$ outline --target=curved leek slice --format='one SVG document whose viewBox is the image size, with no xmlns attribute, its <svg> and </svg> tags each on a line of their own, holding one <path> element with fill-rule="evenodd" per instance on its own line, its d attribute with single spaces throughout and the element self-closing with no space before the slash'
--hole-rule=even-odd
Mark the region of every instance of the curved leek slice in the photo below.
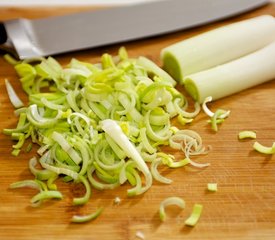
<svg viewBox="0 0 275 240">
<path fill-rule="evenodd" d="M 71 222 L 78 223 L 82 223 L 90 221 L 95 219 L 102 213 L 103 209 L 104 208 L 101 208 L 97 209 L 97 211 L 91 214 L 81 216 L 79 215 L 74 215 L 71 220 Z"/>
<path fill-rule="evenodd" d="M 58 111 L 56 116 L 53 118 L 45 118 L 39 115 L 41 114 L 38 113 L 38 109 L 36 104 L 32 104 L 27 110 L 27 117 L 30 122 L 37 127 L 44 128 L 48 128 L 54 126 L 61 117 L 62 113 L 61 111 Z"/>
<path fill-rule="evenodd" d="M 6 53 L 3 57 L 6 61 L 12 65 L 16 65 L 21 62 L 19 61 L 18 61 L 11 55 L 7 53 L 7 55 Z"/>
<path fill-rule="evenodd" d="M 198 222 L 202 212 L 203 206 L 200 204 L 195 204 L 193 207 L 193 209 L 190 217 L 185 221 L 185 225 L 192 227 L 194 227 L 197 223 Z"/>
<path fill-rule="evenodd" d="M 163 143 L 167 141 L 171 135 L 170 126 L 170 122 L 167 123 L 162 129 L 158 131 L 154 131 L 154 130 L 151 124 L 150 125 L 150 120 L 151 110 L 149 110 L 145 115 L 145 119 L 144 119 L 147 132 L 146 130 L 146 132 L 149 138 L 154 141 L 157 142 Z"/>
<path fill-rule="evenodd" d="M 42 191 L 42 188 L 40 183 L 38 182 L 40 181 L 34 180 L 23 180 L 21 181 L 15 182 L 11 184 L 10 183 L 10 188 L 12 189 L 25 187 L 29 187 L 37 190 Z"/>
<path fill-rule="evenodd" d="M 199 134 L 191 130 L 178 130 L 169 140 L 169 145 L 173 148 L 177 149 L 181 149 L 184 153 L 186 157 L 184 161 L 181 163 L 190 163 L 192 166 L 200 168 L 206 167 L 210 165 L 209 163 L 197 163 L 190 159 L 190 156 L 195 155 L 203 154 L 207 153 L 204 146 L 202 144 L 202 140 Z"/>
<path fill-rule="evenodd" d="M 42 98 L 41 99 L 41 103 L 42 103 L 47 107 L 54 110 L 65 110 L 68 108 L 66 107 L 68 106 L 64 105 L 57 104 L 48 100 L 46 100 L 48 99 L 44 97 Z"/>
<path fill-rule="evenodd" d="M 142 147 L 150 154 L 152 154 L 156 152 L 156 150 L 149 141 L 148 137 L 147 139 L 146 128 L 141 128 L 140 131 L 140 136 L 142 143 Z"/>
<path fill-rule="evenodd" d="M 50 156 L 51 152 L 49 151 L 43 155 L 40 159 L 39 161 L 43 168 L 47 169 L 54 172 L 59 175 L 60 174 L 64 174 L 71 177 L 72 178 L 76 180 L 78 179 L 79 175 L 78 173 L 74 171 L 67 168 L 54 166 L 50 164 L 47 162 L 50 158 Z"/>
<path fill-rule="evenodd" d="M 195 108 L 193 112 L 188 112 L 184 110 L 181 106 L 182 102 L 182 99 L 181 98 L 177 98 L 174 100 L 174 104 L 175 108 L 179 115 L 180 115 L 186 118 L 193 118 L 198 115 L 201 109 L 200 105 L 197 101 L 194 106 Z"/>
<path fill-rule="evenodd" d="M 24 106 L 23 102 L 21 100 L 16 93 L 14 89 L 8 80 L 9 79 L 5 79 L 5 83 L 9 98 L 11 102 L 15 108 L 19 108 Z"/>
<path fill-rule="evenodd" d="M 255 142 L 253 146 L 254 149 L 259 152 L 265 154 L 274 154 L 275 152 L 275 141 L 271 147 L 267 147 L 263 145 L 258 142 Z"/>
<path fill-rule="evenodd" d="M 166 215 L 165 208 L 170 205 L 176 205 L 181 208 L 184 209 L 185 207 L 185 201 L 182 199 L 178 197 L 171 197 L 164 199 L 161 203 L 159 209 L 159 213 L 160 219 L 161 221 L 165 221 L 166 219 Z"/>
<path fill-rule="evenodd" d="M 223 109 L 218 109 L 211 118 L 211 125 L 212 131 L 213 129 L 216 133 L 218 131 L 218 127 L 219 119 L 223 119 L 223 116 L 227 115 L 228 111 L 222 110 Z"/>
<path fill-rule="evenodd" d="M 207 103 L 212 101 L 212 97 L 210 96 L 206 98 L 205 99 L 202 105 L 203 110 L 207 116 L 208 115 L 211 119 L 213 117 L 215 113 L 214 113 L 210 110 L 206 104 L 207 104 Z M 230 112 L 229 110 L 227 111 L 223 114 L 222 113 L 219 117 L 219 119 L 223 119 L 229 116 Z"/>
<path fill-rule="evenodd" d="M 94 167 L 90 167 L 87 171 L 87 175 L 90 182 L 93 187 L 99 190 L 110 189 L 114 189 L 119 186 L 120 186 L 119 180 L 115 181 L 117 182 L 111 183 L 106 183 L 100 182 L 93 177 L 93 172 L 94 174 L 95 169 Z"/>
<path fill-rule="evenodd" d="M 169 83 L 174 86 L 176 85 L 176 82 L 170 75 L 160 68 L 153 62 L 147 58 L 143 57 L 139 57 L 137 63 L 138 64 L 144 67 L 147 71 L 155 74 L 156 75 L 160 77 L 168 83 Z"/>
<path fill-rule="evenodd" d="M 143 193 L 142 184 L 141 178 L 138 173 L 135 169 L 131 169 L 130 172 L 133 175 L 135 179 L 135 187 L 132 188 L 127 190 L 127 195 L 131 197 L 132 196 L 138 195 L 142 193 Z"/>
<path fill-rule="evenodd" d="M 161 175 L 157 169 L 158 165 L 162 163 L 162 160 L 160 159 L 156 159 L 156 160 L 152 162 L 151 167 L 151 171 L 152 175 L 154 178 L 156 180 L 162 183 L 169 184 L 173 183 L 172 182 L 172 180 L 164 177 Z"/>
<path fill-rule="evenodd" d="M 39 169 L 39 170 L 35 168 L 35 166 L 37 163 L 37 159 L 34 157 L 30 159 L 29 164 L 29 168 L 30 170 L 33 174 L 38 180 L 47 180 L 53 177 L 57 176 L 57 174 L 47 169 Z"/>
<path fill-rule="evenodd" d="M 78 179 L 82 182 L 85 187 L 86 191 L 85 195 L 82 197 L 74 198 L 73 200 L 73 204 L 76 205 L 82 205 L 88 202 L 90 198 L 91 194 L 91 190 L 90 185 L 86 177 L 85 177 L 81 175 L 80 174 Z"/>
<path fill-rule="evenodd" d="M 179 149 L 184 149 L 184 152 L 188 158 L 189 155 L 195 155 L 202 154 L 206 152 L 205 148 L 202 143 L 202 139 L 199 134 L 192 130 L 186 130 L 188 129 L 184 130 L 180 130 L 175 133 L 169 140 L 169 143 L 172 148 Z"/>
<path fill-rule="evenodd" d="M 256 139 L 257 135 L 256 137 L 256 132 L 252 131 L 250 131 L 246 130 L 248 131 L 243 131 L 239 132 L 238 137 L 240 140 L 249 138 L 254 139 Z"/>
<path fill-rule="evenodd" d="M 56 198 L 54 199 L 61 199 L 63 198 L 62 194 L 58 191 L 55 191 L 51 190 L 49 191 L 43 191 L 37 194 L 31 199 L 31 203 L 33 204 L 37 204 L 42 201 L 44 200 Z"/>
</svg>

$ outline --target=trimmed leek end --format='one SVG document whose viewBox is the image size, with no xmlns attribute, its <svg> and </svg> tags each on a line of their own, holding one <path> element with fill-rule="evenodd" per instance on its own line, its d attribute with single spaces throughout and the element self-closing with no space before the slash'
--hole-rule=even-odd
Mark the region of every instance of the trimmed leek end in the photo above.
<svg viewBox="0 0 275 240">
<path fill-rule="evenodd" d="M 256 139 L 256 132 L 252 131 L 246 131 L 248 130 L 239 132 L 238 137 L 240 140 L 249 138 L 254 139 Z"/>
<path fill-rule="evenodd" d="M 213 100 L 217 100 L 260 84 L 275 78 L 275 71 L 274 67 L 271 63 L 275 56 L 275 42 L 274 42 L 254 52 L 234 60 L 200 72 L 193 73 L 184 77 L 184 84 L 188 93 L 201 104 L 207 96 L 212 96 Z"/>
<path fill-rule="evenodd" d="M 168 46 L 161 51 L 161 56 L 165 69 L 177 80 L 181 83 L 185 84 L 184 78 L 189 75 L 199 73 L 204 71 L 240 58 L 256 51 L 266 46 L 274 41 L 275 31 L 274 25 L 275 25 L 274 17 L 269 15 L 261 16 L 238 22 L 212 30 L 184 40 Z M 237 67 L 235 70 L 223 68 L 223 71 L 218 71 L 218 74 L 214 77 L 216 70 L 210 74 L 213 75 L 206 80 L 212 82 L 207 86 L 202 88 L 201 95 L 206 92 L 217 91 L 217 96 L 212 96 L 217 99 L 241 90 L 238 85 L 247 85 L 254 81 L 248 80 L 255 74 L 255 79 L 259 79 L 254 68 L 249 66 L 259 66 L 263 63 L 270 66 L 267 62 L 271 62 L 274 57 L 270 51 L 268 59 L 263 61 L 258 58 L 257 63 L 247 64 L 246 67 L 252 69 L 251 75 L 244 79 L 244 71 L 245 67 Z M 224 84 L 229 78 L 234 79 L 234 83 L 228 84 L 229 88 L 225 87 Z M 263 72 L 259 75 L 267 76 L 266 69 L 259 67 Z M 226 91 L 220 91 L 220 87 L 226 88 Z M 226 54 L 218 54 L 222 52 L 226 52 Z M 243 84 L 237 84 L 242 80 Z M 275 78 L 271 76 L 270 80 Z M 273 70 L 270 67 L 270 72 Z"/>
<path fill-rule="evenodd" d="M 98 209 L 97 210 L 97 211 L 91 214 L 81 216 L 77 215 L 74 215 L 71 220 L 71 222 L 76 223 L 82 223 L 90 221 L 95 219 L 102 213 L 103 209 L 102 207 Z"/>
<path fill-rule="evenodd" d="M 207 186 L 208 191 L 213 192 L 217 192 L 218 188 L 217 190 L 217 183 L 208 183 Z"/>
<path fill-rule="evenodd" d="M 175 56 L 169 52 L 166 52 L 165 50 L 161 53 L 163 64 L 163 68 L 175 79 L 180 83 L 182 84 L 183 82 L 183 75 L 181 69 L 180 64 Z"/>
<path fill-rule="evenodd" d="M 166 215 L 165 208 L 166 207 L 170 205 L 176 205 L 181 208 L 184 209 L 185 207 L 185 201 L 182 199 L 178 197 L 170 197 L 165 199 L 161 202 L 160 206 L 159 211 L 160 220 L 163 221 L 167 220 L 166 219 Z"/>
<path fill-rule="evenodd" d="M 185 225 L 192 227 L 194 227 L 197 223 L 198 222 L 202 212 L 203 208 L 204 207 L 200 204 L 195 204 L 192 211 L 191 216 L 185 221 Z"/>
<path fill-rule="evenodd" d="M 253 146 L 254 149 L 259 152 L 263 154 L 274 154 L 275 152 L 275 141 L 271 147 L 269 147 L 263 146 L 263 145 L 257 142 L 255 142 Z"/>
</svg>

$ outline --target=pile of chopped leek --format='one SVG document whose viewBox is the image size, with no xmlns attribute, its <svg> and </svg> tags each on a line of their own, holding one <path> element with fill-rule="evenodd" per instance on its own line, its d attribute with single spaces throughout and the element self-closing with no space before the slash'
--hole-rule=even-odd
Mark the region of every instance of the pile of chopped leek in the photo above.
<svg viewBox="0 0 275 240">
<path fill-rule="evenodd" d="M 154 179 L 162 183 L 168 184 L 173 181 L 163 176 L 158 171 L 158 166 L 162 165 L 173 168 L 180 167 L 190 164 L 197 167 L 204 167 L 210 164 L 199 164 L 191 160 L 191 156 L 206 153 L 199 134 L 191 130 L 180 130 L 171 123 L 171 118 L 178 117 L 183 123 L 190 122 L 200 112 L 200 105 L 196 103 L 194 112 L 187 112 L 188 104 L 187 100 L 175 87 L 175 81 L 165 72 L 154 63 L 145 57 L 129 58 L 126 50 L 122 46 L 115 57 L 108 54 L 103 54 L 100 63 L 94 64 L 73 59 L 67 66 L 61 66 L 53 57 L 12 62 L 19 77 L 23 88 L 29 97 L 29 105 L 14 110 L 19 119 L 17 125 L 14 129 L 5 129 L 4 133 L 11 136 L 17 143 L 13 145 L 13 154 L 17 155 L 24 149 L 31 150 L 32 142 L 39 145 L 36 156 L 29 160 L 29 169 L 34 176 L 34 180 L 25 180 L 12 184 L 12 188 L 28 186 L 38 189 L 39 193 L 32 198 L 31 203 L 36 206 L 47 199 L 55 198 L 59 199 L 63 196 L 57 189 L 55 180 L 62 177 L 65 182 L 80 182 L 86 187 L 85 195 L 73 199 L 73 205 L 82 205 L 89 201 L 92 188 L 101 190 L 106 189 L 112 189 L 129 182 L 128 196 L 132 196 L 142 194 L 150 188 Z M 161 146 L 165 145 L 183 151 L 183 159 L 176 159 L 172 155 L 161 152 Z M 72 217 L 72 222 L 84 222 L 95 218 L 102 212 L 101 208 L 93 214 L 85 216 L 76 216 Z"/>
</svg>

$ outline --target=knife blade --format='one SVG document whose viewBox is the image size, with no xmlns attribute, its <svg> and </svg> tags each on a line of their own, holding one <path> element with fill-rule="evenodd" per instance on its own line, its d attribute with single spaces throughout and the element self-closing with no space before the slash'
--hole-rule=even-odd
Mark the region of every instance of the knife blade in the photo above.
<svg viewBox="0 0 275 240">
<path fill-rule="evenodd" d="M 22 59 L 40 56 L 46 56 L 107 45 L 111 44 L 120 43 L 170 33 L 195 27 L 237 15 L 261 6 L 268 3 L 268 0 L 204 0 L 164 0 L 152 2 L 105 9 L 61 16 L 31 20 L 21 18 L 5 21 L 0 26 L 0 43 L 2 49 L 13 49 L 19 58 Z"/>
</svg>

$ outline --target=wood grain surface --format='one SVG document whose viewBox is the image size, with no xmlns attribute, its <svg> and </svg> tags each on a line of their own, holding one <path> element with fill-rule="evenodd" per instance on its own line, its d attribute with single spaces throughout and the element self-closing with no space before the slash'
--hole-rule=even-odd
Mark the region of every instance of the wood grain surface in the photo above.
<svg viewBox="0 0 275 240">
<path fill-rule="evenodd" d="M 189 171 L 185 169 L 167 170 L 164 175 L 174 180 L 171 185 L 165 185 L 155 182 L 150 190 L 141 196 L 130 198 L 126 196 L 127 185 L 114 190 L 104 191 L 93 190 L 93 195 L 89 203 L 82 207 L 72 207 L 72 198 L 84 190 L 77 185 L 58 182 L 59 190 L 64 194 L 64 199 L 60 201 L 50 201 L 38 208 L 30 207 L 30 199 L 36 191 L 30 189 L 10 190 L 9 185 L 15 181 L 33 178 L 28 169 L 28 161 L 35 153 L 23 153 L 16 157 L 11 156 L 11 148 L 12 142 L 9 137 L 1 133 L 0 140 L 0 239 L 4 240 L 11 239 L 112 239 L 116 240 L 137 239 L 136 232 L 141 231 L 145 235 L 145 239 L 153 240 L 158 239 L 226 239 L 230 240 L 243 239 L 275 239 L 275 157 L 262 155 L 252 150 L 253 141 L 239 141 L 236 136 L 240 130 L 255 130 L 257 134 L 257 141 L 270 146 L 275 139 L 275 80 L 269 82 L 215 102 L 210 105 L 212 109 L 221 108 L 231 110 L 231 115 L 221 126 L 217 133 L 213 133 L 206 122 L 207 118 L 202 112 L 188 128 L 196 130 L 202 137 L 205 145 L 211 145 L 212 149 L 207 155 L 199 157 L 196 161 L 205 162 L 210 162 L 211 166 L 203 170 Z M 264 14 L 275 15 L 275 4 L 264 7 L 237 17 L 214 23 L 207 26 L 154 38 L 124 44 L 132 57 L 143 55 L 148 57 L 161 65 L 159 54 L 161 49 L 171 44 L 207 30 L 240 20 Z M 4 78 L 9 79 L 26 103 L 27 99 L 21 88 L 20 84 L 12 66 L 6 63 L 1 56 L 0 61 L 0 129 L 15 127 L 16 121 L 13 112 L 13 108 L 8 99 L 4 84 Z M 86 11 L 86 8 L 60 8 L 36 9 L 2 8 L 0 12 L 0 20 L 22 17 L 36 18 L 44 16 L 65 14 L 71 12 Z M 56 58 L 65 65 L 72 57 L 96 63 L 103 52 L 114 54 L 118 51 L 119 45 L 61 55 Z M 168 196 L 178 196 L 184 198 L 186 202 L 186 208 L 182 211 L 175 207 L 168 208 L 168 218 L 166 222 L 161 223 L 158 216 L 158 208 L 161 201 Z M 104 206 L 104 213 L 95 221 L 80 225 L 70 223 L 70 219 L 75 213 L 83 214 L 93 212 L 99 206 Z M 194 203 L 202 203 L 204 207 L 200 222 L 193 229 L 184 225 L 184 220 L 190 215 Z M 205 190 L 208 182 L 218 182 L 218 192 L 210 193 Z M 112 202 L 116 196 L 121 197 L 121 204 L 116 205 Z"/>
</svg>

